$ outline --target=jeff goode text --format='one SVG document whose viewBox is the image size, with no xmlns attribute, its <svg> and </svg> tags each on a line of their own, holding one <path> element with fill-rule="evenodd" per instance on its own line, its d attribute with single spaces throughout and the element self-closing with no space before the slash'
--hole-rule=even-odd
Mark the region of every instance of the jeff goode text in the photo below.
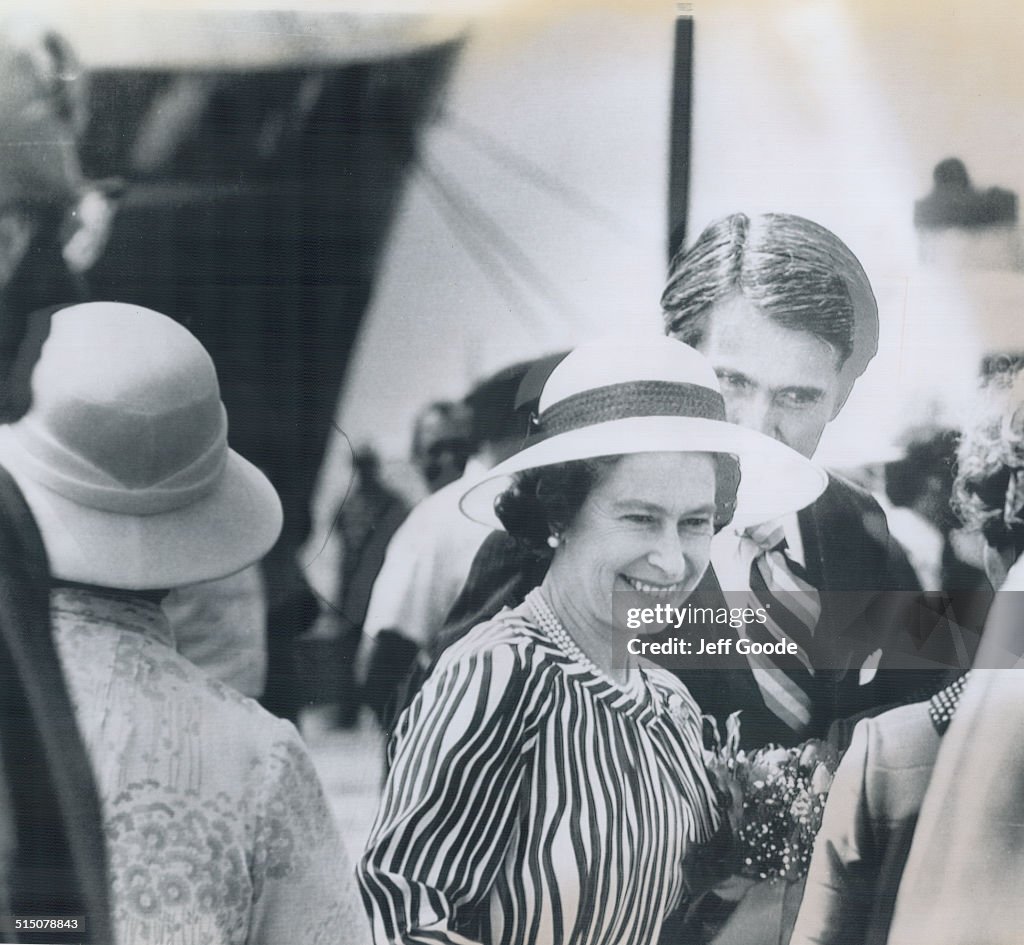
<svg viewBox="0 0 1024 945">
<path fill-rule="evenodd" d="M 724 638 L 714 641 L 700 639 L 693 642 L 678 638 L 662 641 L 651 641 L 634 637 L 627 641 L 627 652 L 632 655 L 653 656 L 728 656 L 734 652 L 741 656 L 753 654 L 797 655 L 798 649 L 796 644 L 783 638 L 773 643 L 764 643 L 752 641 L 742 638 Z"/>
<path fill-rule="evenodd" d="M 699 607 L 689 605 L 679 608 L 663 604 L 652 607 L 631 607 L 626 612 L 626 628 L 632 630 L 639 629 L 643 626 L 673 627 L 679 629 L 686 625 L 727 624 L 734 629 L 740 629 L 751 623 L 765 624 L 767 620 L 767 613 L 764 607 L 753 608 Z"/>
</svg>

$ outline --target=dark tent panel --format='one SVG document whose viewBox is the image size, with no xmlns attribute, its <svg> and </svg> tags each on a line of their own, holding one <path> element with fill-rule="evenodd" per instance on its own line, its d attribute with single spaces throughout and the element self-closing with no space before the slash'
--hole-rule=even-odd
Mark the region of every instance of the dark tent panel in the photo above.
<svg viewBox="0 0 1024 945">
<path fill-rule="evenodd" d="M 285 531 L 266 566 L 272 616 L 272 648 L 286 645 L 311 616 L 313 601 L 292 559 L 309 531 L 309 503 L 325 449 L 347 360 L 373 289 L 374 277 L 406 175 L 415 156 L 417 132 L 435 111 L 460 45 L 451 42 L 398 57 L 328 67 L 233 72 L 100 70 L 91 79 L 92 115 L 83 140 L 83 164 L 91 178 L 124 178 L 127 185 L 106 251 L 89 275 L 91 297 L 139 303 L 181 320 L 207 346 L 217 365 L 229 414 L 231 445 L 266 471 L 280 492 L 285 509 Z M 267 703 L 289 715 L 292 683 L 271 672 Z"/>
</svg>

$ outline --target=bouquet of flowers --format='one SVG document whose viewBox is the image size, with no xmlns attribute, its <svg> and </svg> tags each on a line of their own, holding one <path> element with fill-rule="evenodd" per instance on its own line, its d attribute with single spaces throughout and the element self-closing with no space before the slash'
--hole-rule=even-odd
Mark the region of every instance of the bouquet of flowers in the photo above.
<svg viewBox="0 0 1024 945">
<path fill-rule="evenodd" d="M 707 765 L 733 798 L 733 828 L 738 847 L 738 874 L 750 879 L 796 881 L 807 874 L 815 837 L 820 825 L 825 802 L 838 761 L 835 751 L 825 742 L 813 739 L 791 749 L 772 745 L 750 752 L 739 749 L 740 720 L 737 711 L 727 718 L 724 740 L 713 719 L 709 719 L 715 737 Z"/>
</svg>

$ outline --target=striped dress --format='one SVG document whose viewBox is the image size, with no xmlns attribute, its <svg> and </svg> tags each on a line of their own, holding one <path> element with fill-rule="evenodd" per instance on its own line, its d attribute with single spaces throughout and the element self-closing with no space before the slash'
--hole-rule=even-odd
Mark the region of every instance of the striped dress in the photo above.
<svg viewBox="0 0 1024 945">
<path fill-rule="evenodd" d="M 663 920 L 684 895 L 684 859 L 691 844 L 706 841 L 717 827 L 718 815 L 702 761 L 699 711 L 686 689 L 663 669 L 645 667 L 639 675 L 642 684 L 630 693 L 569 658 L 541 631 L 530 599 L 475 629 L 448 650 L 400 722 L 391 747 L 391 769 L 359 876 L 377 943 L 486 943 L 490 945 L 650 945 L 657 942 Z"/>
</svg>

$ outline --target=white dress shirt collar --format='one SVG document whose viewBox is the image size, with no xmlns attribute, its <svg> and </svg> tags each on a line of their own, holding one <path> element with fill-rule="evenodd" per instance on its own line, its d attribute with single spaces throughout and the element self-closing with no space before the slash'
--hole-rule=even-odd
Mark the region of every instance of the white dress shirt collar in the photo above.
<svg viewBox="0 0 1024 945">
<path fill-rule="evenodd" d="M 742 541 L 742 530 L 737 530 L 730 525 L 721 530 L 712 540 L 711 551 L 711 561 L 723 592 L 749 591 L 750 564 L 757 550 L 750 542 Z M 779 519 L 783 525 L 787 546 L 786 555 L 795 563 L 802 567 L 806 566 L 804 547 L 796 513 L 791 513 Z"/>
</svg>

